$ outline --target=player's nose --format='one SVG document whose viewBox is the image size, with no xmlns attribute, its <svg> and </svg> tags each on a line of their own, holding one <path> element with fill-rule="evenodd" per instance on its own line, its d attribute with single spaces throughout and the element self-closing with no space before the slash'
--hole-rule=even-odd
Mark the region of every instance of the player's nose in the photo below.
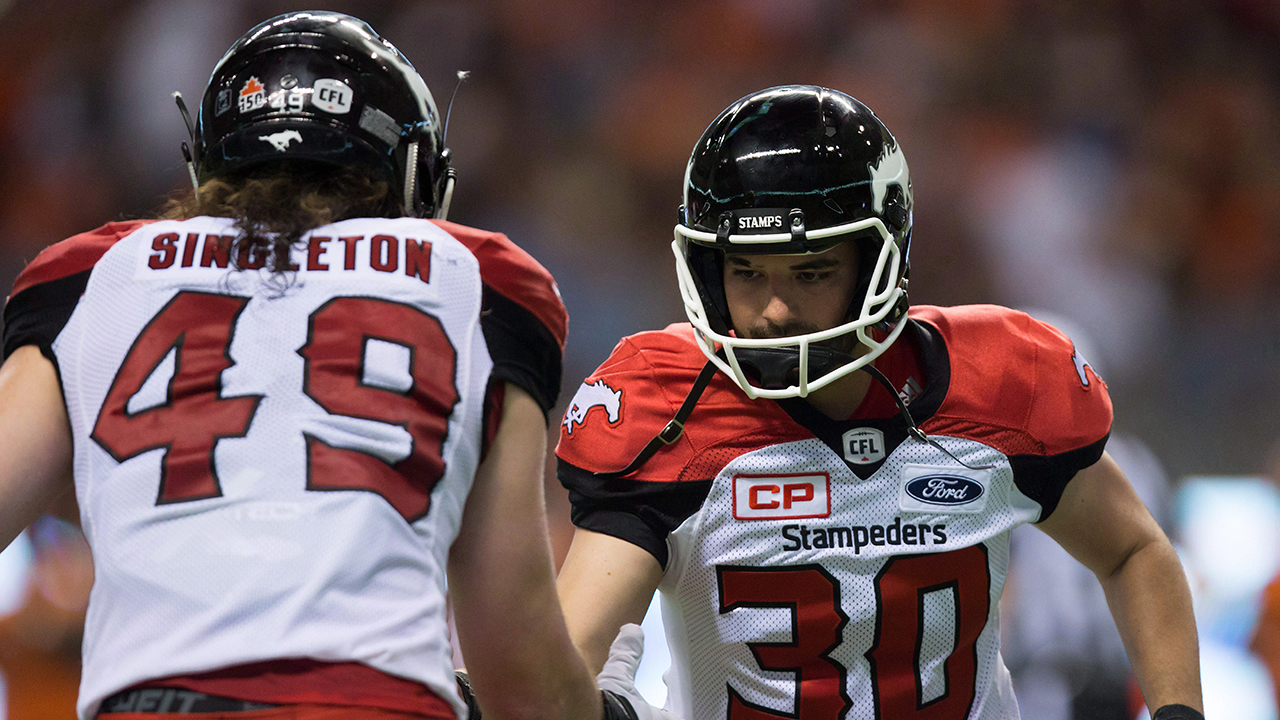
<svg viewBox="0 0 1280 720">
<path fill-rule="evenodd" d="M 771 292 L 762 312 L 762 318 L 771 324 L 778 325 L 786 325 L 796 318 L 792 304 L 781 293 Z"/>
</svg>

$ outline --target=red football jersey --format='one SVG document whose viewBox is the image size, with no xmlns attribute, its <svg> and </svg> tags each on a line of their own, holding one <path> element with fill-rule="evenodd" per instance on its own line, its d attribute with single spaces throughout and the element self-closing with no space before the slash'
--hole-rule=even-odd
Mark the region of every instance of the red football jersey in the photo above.
<svg viewBox="0 0 1280 720">
<path fill-rule="evenodd" d="M 802 400 L 750 400 L 726 376 L 716 375 L 692 412 L 681 438 L 624 479 L 602 475 L 623 467 L 673 417 L 705 361 L 685 323 L 626 338 L 578 390 L 561 425 L 558 475 L 570 492 L 575 525 L 630 541 L 652 553 L 665 568 L 661 589 L 674 667 L 668 677 L 670 709 L 691 720 L 868 717 L 995 720 L 1018 717 L 1008 676 L 999 655 L 998 602 L 1007 565 L 1009 529 L 1049 516 L 1071 477 L 1100 458 L 1110 429 L 1111 405 L 1104 384 L 1075 353 L 1067 337 L 1022 313 L 992 306 L 912 309 L 909 328 L 875 366 L 887 375 L 931 443 L 912 438 L 886 389 L 875 383 L 853 419 L 831 420 Z"/>
</svg>

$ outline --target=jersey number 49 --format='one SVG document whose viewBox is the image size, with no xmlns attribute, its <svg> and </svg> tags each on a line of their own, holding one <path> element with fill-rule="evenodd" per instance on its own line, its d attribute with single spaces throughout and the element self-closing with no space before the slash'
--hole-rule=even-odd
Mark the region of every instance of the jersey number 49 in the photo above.
<svg viewBox="0 0 1280 720">
<path fill-rule="evenodd" d="M 304 359 L 303 392 L 328 413 L 402 426 L 413 441 L 408 456 L 394 462 L 354 449 L 335 447 L 310 434 L 305 434 L 307 458 L 306 489 L 315 491 L 360 490 L 381 494 L 409 523 L 422 517 L 429 509 L 431 491 L 446 469 L 441 452 L 450 416 L 459 396 L 454 382 L 456 355 L 438 319 L 413 306 L 367 297 L 335 297 L 318 308 L 308 317 L 308 341 L 298 352 Z M 239 317 L 251 299 L 237 296 L 185 291 L 179 293 L 148 322 L 134 342 L 113 380 L 90 436 L 118 462 L 163 448 L 157 504 L 186 502 L 222 496 L 214 450 L 221 439 L 247 436 L 263 395 L 222 396 L 222 372 L 233 365 L 229 351 Z M 408 347 L 412 385 L 401 392 L 363 383 L 362 371 L 365 343 L 370 338 Z M 175 362 L 164 403 L 130 413 L 129 402 L 172 351 Z"/>
</svg>

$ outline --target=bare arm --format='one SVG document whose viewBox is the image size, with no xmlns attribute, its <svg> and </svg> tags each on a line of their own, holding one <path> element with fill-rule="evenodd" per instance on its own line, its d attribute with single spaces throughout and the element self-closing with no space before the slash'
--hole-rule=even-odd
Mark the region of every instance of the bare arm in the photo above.
<svg viewBox="0 0 1280 720">
<path fill-rule="evenodd" d="M 1203 711 L 1200 681 L 1198 643 L 1188 584 L 1174 548 L 1131 488 L 1124 474 L 1106 453 L 1096 464 L 1079 472 L 1068 485 L 1055 512 L 1038 526 L 1099 578 L 1148 707 L 1154 710 L 1168 704 L 1182 704 Z"/>
<path fill-rule="evenodd" d="M 662 576 L 661 566 L 650 553 L 635 545 L 621 539 L 579 528 L 576 532 L 557 581 L 557 585 L 571 636 L 593 673 L 599 673 L 608 657 L 610 645 L 624 623 L 641 623 Z"/>
<path fill-rule="evenodd" d="M 25 346 L 16 350 L 0 367 L 0 548 L 7 547 L 20 532 L 50 506 L 53 501 L 71 490 L 72 435 L 55 368 L 36 346 Z"/>
<path fill-rule="evenodd" d="M 461 531 L 452 548 L 449 563 L 450 590 L 459 636 L 473 686 L 487 718 L 590 720 L 602 714 L 600 696 L 585 664 L 572 643 L 556 597 L 553 560 L 547 528 L 542 479 L 545 457 L 546 434 L 542 412 L 528 393 L 508 383 L 501 426 L 478 473 L 465 509 Z"/>
</svg>

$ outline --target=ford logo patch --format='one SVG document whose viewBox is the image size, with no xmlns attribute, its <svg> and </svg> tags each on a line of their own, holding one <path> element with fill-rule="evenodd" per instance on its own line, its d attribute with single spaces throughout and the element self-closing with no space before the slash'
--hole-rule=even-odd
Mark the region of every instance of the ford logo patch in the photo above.
<svg viewBox="0 0 1280 720">
<path fill-rule="evenodd" d="M 985 490 L 981 483 L 965 477 L 941 475 L 933 475 L 910 480 L 905 487 L 906 493 L 918 501 L 929 504 L 949 506 L 969 503 L 981 497 Z"/>
</svg>

